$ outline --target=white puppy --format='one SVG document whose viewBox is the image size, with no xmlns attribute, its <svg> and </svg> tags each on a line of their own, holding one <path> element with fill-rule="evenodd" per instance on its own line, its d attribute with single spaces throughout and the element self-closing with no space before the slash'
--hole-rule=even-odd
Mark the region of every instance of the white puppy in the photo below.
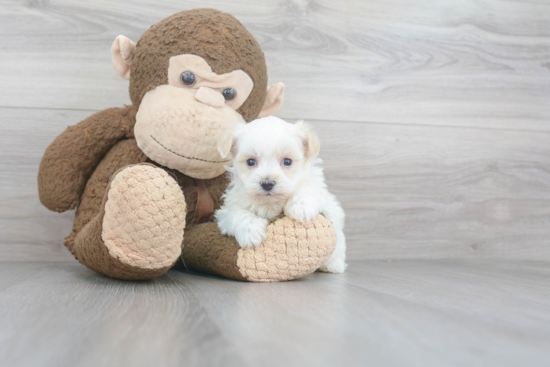
<svg viewBox="0 0 550 367">
<path fill-rule="evenodd" d="M 225 204 L 214 214 L 222 234 L 234 236 L 241 247 L 250 247 L 259 245 L 265 239 L 268 220 L 282 213 L 298 221 L 305 223 L 313 221 L 320 212 L 333 223 L 337 237 L 336 248 L 330 259 L 319 269 L 326 272 L 343 273 L 346 267 L 345 259 L 344 212 L 335 197 L 328 192 L 321 166 L 322 161 L 317 157 L 320 147 L 319 140 L 308 125 L 301 121 L 295 124 L 288 123 L 276 117 L 270 116 L 253 121 L 247 124 L 238 124 L 234 131 L 221 140 L 218 147 L 221 156 L 225 158 L 232 152 L 233 167 L 227 167 L 231 177 L 231 182 L 223 197 Z"/>
</svg>

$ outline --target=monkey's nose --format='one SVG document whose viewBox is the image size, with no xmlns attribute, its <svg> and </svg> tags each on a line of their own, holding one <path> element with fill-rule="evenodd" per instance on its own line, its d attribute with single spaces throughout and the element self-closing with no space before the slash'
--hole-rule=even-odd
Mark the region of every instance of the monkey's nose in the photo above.
<svg viewBox="0 0 550 367">
<path fill-rule="evenodd" d="M 260 182 L 261 187 L 266 191 L 271 191 L 275 185 L 276 182 L 272 180 L 267 180 Z"/>
<path fill-rule="evenodd" d="M 200 87 L 195 94 L 195 98 L 200 102 L 209 105 L 213 107 L 221 107 L 225 106 L 225 100 L 221 92 L 216 91 L 213 89 L 206 87 Z"/>
</svg>

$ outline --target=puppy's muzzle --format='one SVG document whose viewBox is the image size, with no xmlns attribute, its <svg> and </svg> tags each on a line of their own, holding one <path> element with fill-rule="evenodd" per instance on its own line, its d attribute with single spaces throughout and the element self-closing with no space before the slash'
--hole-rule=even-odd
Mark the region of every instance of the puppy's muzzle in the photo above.
<svg viewBox="0 0 550 367">
<path fill-rule="evenodd" d="M 265 180 L 261 182 L 260 183 L 260 184 L 263 189 L 264 190 L 268 192 L 272 190 L 276 183 L 274 180 Z"/>
</svg>

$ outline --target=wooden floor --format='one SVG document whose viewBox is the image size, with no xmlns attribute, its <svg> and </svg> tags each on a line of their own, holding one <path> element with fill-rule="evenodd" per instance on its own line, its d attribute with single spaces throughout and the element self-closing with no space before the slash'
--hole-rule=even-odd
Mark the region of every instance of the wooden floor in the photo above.
<svg viewBox="0 0 550 367">
<path fill-rule="evenodd" d="M 34 263 L 0 263 L 0 353 L 2 366 L 421 366 L 548 366 L 550 358 L 550 267 L 548 263 L 530 261 L 454 260 L 404 260 L 400 261 L 352 261 L 347 274 L 335 275 L 316 273 L 297 281 L 274 284 L 252 284 L 173 270 L 163 277 L 147 282 L 116 281 L 99 275 L 78 264 L 66 262 Z"/>
<path fill-rule="evenodd" d="M 550 366 L 550 5 L 549 1 L 505 0 L 279 0 L 162 0 L 0 0 L 0 366 L 269 366 Z M 136 40 L 151 25 L 176 12 L 197 7 L 214 7 L 234 14 L 255 35 L 265 52 L 271 84 L 282 80 L 287 86 L 284 106 L 277 115 L 290 121 L 305 119 L 319 132 L 328 187 L 344 205 L 350 272 L 337 276 L 315 274 L 294 282 L 275 284 L 250 284 L 176 271 L 151 282 L 123 282 L 99 276 L 79 265 L 61 243 L 70 230 L 75 213 L 49 213 L 38 201 L 36 182 L 38 164 L 47 145 L 67 127 L 102 109 L 129 104 L 128 82 L 119 78 L 111 65 L 110 45 L 120 33 Z"/>
</svg>

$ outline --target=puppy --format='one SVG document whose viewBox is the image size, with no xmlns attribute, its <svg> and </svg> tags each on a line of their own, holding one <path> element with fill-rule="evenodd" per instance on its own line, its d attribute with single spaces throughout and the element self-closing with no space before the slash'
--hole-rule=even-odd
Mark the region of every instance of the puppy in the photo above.
<svg viewBox="0 0 550 367">
<path fill-rule="evenodd" d="M 328 192 L 318 155 L 320 148 L 319 140 L 309 126 L 301 121 L 295 124 L 288 123 L 274 116 L 254 120 L 247 124 L 238 124 L 234 131 L 219 141 L 218 150 L 223 158 L 231 154 L 233 158 L 233 166 L 227 168 L 231 178 L 230 185 L 223 196 L 224 204 L 214 215 L 219 228 L 223 234 L 234 236 L 241 247 L 245 248 L 259 245 L 265 239 L 268 220 L 282 213 L 302 223 L 312 222 L 320 213 L 332 222 L 337 236 L 336 248 L 330 259 L 319 269 L 326 272 L 343 273 L 347 266 L 345 262 L 344 212 L 335 197 Z"/>
</svg>

